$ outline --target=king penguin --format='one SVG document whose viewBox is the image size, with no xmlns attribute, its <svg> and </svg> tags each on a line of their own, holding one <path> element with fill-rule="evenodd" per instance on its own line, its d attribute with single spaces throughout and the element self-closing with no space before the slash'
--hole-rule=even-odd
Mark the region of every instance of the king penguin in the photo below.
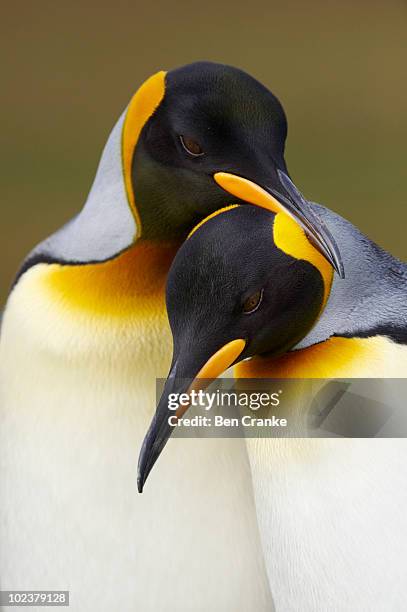
<svg viewBox="0 0 407 612">
<path fill-rule="evenodd" d="M 274 212 L 236 205 L 208 217 L 195 228 L 176 255 L 168 277 L 167 305 L 173 337 L 173 357 L 170 373 L 139 458 L 139 482 L 142 486 L 175 427 L 169 407 L 169 393 L 185 393 L 234 365 L 237 378 L 380 378 L 389 402 L 401 403 L 392 379 L 386 387 L 386 378 L 407 378 L 407 266 L 373 243 L 350 223 L 323 206 L 308 203 L 331 234 L 343 258 L 345 278 L 341 278 L 308 238 L 301 225 L 283 211 Z M 407 446 L 404 439 L 260 438 L 247 439 L 259 526 L 270 585 L 277 612 L 299 612 L 368 610 L 372 612 L 388 610 L 400 612 L 406 609 L 405 560 L 407 553 L 407 521 L 405 511 L 407 500 Z M 298 407 L 289 406 L 288 418 Z M 175 412 L 180 419 L 186 407 Z"/>
<path fill-rule="evenodd" d="M 113 609 L 164 612 L 270 610 L 272 605 L 258 534 L 249 466 L 244 445 L 237 439 L 226 444 L 210 440 L 174 447 L 174 462 L 142 499 L 136 495 L 136 455 L 155 403 L 155 380 L 167 373 L 171 352 L 171 339 L 165 308 L 164 292 L 167 273 L 178 247 L 195 224 L 218 209 L 237 201 L 267 207 L 272 201 L 297 219 L 324 258 L 341 272 L 340 252 L 326 227 L 289 188 L 284 152 L 287 128 L 284 110 L 275 96 L 253 78 L 236 68 L 202 62 L 151 76 L 134 95 L 108 139 L 89 195 L 80 214 L 30 252 L 17 276 L 4 312 L 0 345 L 1 462 L 2 516 L 0 531 L 2 584 L 6 589 L 70 589 L 72 609 L 100 612 Z M 177 487 L 173 486 L 173 470 L 177 471 Z"/>
<path fill-rule="evenodd" d="M 205 440 L 174 447 L 173 462 L 158 484 L 141 498 L 136 491 L 136 455 L 155 403 L 155 380 L 167 372 L 171 351 L 171 339 L 165 308 L 164 292 L 167 273 L 177 249 L 192 227 L 206 216 L 236 200 L 261 206 L 273 196 L 302 224 L 324 257 L 340 270 L 341 257 L 331 235 L 305 202 L 296 201 L 284 186 L 287 175 L 284 153 L 287 125 L 282 105 L 264 86 L 240 70 L 223 65 L 201 62 L 152 76 L 137 90 L 109 137 L 84 208 L 71 221 L 31 251 L 19 271 L 4 311 L 0 340 L 1 480 L 2 501 L 0 531 L 2 588 L 9 589 L 69 589 L 71 608 L 80 612 L 112 610 L 150 612 L 272 610 L 272 602 L 259 539 L 247 453 L 241 441 L 220 442 Z M 177 486 L 173 485 L 174 469 L 177 474 Z"/>
</svg>

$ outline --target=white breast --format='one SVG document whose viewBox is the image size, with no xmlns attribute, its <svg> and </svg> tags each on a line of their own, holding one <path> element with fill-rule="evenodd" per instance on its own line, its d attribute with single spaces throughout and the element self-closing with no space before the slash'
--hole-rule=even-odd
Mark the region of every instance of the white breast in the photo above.
<svg viewBox="0 0 407 612">
<path fill-rule="evenodd" d="M 170 347 L 169 333 L 162 320 L 154 321 L 142 338 L 136 322 L 134 326 L 84 320 L 50 303 L 36 285 L 34 272 L 27 273 L 12 294 L 3 323 L 0 352 L 1 434 L 0 440 L 2 516 L 0 526 L 2 589 L 70 589 L 72 610 L 98 612 L 117 610 L 128 612 L 271 611 L 272 604 L 259 541 L 247 455 L 242 440 L 171 440 L 141 496 L 136 491 L 136 466 L 140 445 L 155 407 L 155 376 L 166 374 Z"/>
<path fill-rule="evenodd" d="M 316 439 L 266 440 L 249 440 L 249 452 L 254 481 L 257 512 L 271 589 L 277 611 L 289 612 L 314 612 L 322 610 L 341 612 L 358 610 L 367 612 L 402 611 L 406 609 L 407 599 L 405 588 L 405 560 L 407 556 L 407 524 L 405 511 L 407 500 L 407 446 L 405 439 Z"/>
<path fill-rule="evenodd" d="M 289 612 L 314 612 L 324 610 L 335 612 L 365 611 L 370 612 L 401 612 L 407 608 L 407 597 L 405 587 L 405 560 L 407 556 L 407 441 L 403 439 L 353 439 L 337 438 L 317 439 L 294 438 L 290 439 L 247 439 L 259 525 L 271 590 L 277 611 Z M 371 380 L 372 397 L 389 406 L 405 408 L 405 400 L 397 391 L 398 387 L 389 380 Z M 288 414 L 300 414 L 305 410 L 300 391 L 297 397 L 291 397 Z M 393 360 L 386 365 L 398 369 L 401 360 Z M 398 356 L 402 347 L 395 347 Z"/>
</svg>

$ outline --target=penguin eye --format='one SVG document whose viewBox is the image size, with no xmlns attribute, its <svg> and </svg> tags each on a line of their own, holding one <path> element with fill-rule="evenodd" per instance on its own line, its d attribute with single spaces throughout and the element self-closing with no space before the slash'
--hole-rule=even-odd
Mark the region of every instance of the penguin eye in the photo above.
<svg viewBox="0 0 407 612">
<path fill-rule="evenodd" d="M 192 139 L 184 136 L 180 135 L 180 140 L 183 147 L 190 155 L 195 156 L 200 156 L 204 153 L 199 143 Z"/>
<path fill-rule="evenodd" d="M 259 307 L 262 301 L 263 297 L 263 288 L 247 298 L 243 304 L 243 314 L 251 314 L 256 311 Z"/>
</svg>

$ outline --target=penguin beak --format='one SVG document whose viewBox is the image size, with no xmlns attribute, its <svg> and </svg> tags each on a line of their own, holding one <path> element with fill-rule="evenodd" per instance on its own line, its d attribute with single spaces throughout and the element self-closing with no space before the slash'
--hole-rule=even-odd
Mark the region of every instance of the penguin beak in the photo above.
<svg viewBox="0 0 407 612">
<path fill-rule="evenodd" d="M 214 179 L 218 185 L 231 194 L 239 199 L 264 208 L 276 213 L 281 212 L 288 214 L 302 227 L 311 243 L 326 259 L 333 267 L 341 278 L 344 278 L 344 267 L 339 249 L 333 237 L 323 222 L 316 214 L 309 203 L 302 195 L 284 171 L 277 169 L 277 173 L 279 181 L 279 188 L 277 189 L 260 185 L 245 178 L 230 173 L 220 172 L 214 174 Z"/>
<path fill-rule="evenodd" d="M 143 442 L 139 457 L 138 468 L 138 492 L 142 492 L 146 479 L 171 435 L 178 420 L 185 414 L 190 404 L 191 392 L 205 389 L 211 381 L 219 376 L 228 368 L 236 362 L 245 348 L 246 341 L 242 339 L 236 339 L 223 346 L 207 359 L 197 359 L 191 358 L 188 352 L 183 352 L 180 357 L 174 360 L 161 397 L 151 424 Z M 179 406 L 176 411 L 170 409 L 170 397 L 174 397 L 174 395 L 178 396 Z M 193 378 L 187 378 L 187 373 L 192 371 L 198 372 Z"/>
</svg>

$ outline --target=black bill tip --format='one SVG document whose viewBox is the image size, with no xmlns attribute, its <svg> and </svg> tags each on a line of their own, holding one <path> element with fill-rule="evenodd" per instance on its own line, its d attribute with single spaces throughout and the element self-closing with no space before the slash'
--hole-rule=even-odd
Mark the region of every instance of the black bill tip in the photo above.
<svg viewBox="0 0 407 612">
<path fill-rule="evenodd" d="M 168 441 L 175 426 L 169 424 L 169 417 L 171 414 L 166 407 L 163 402 L 160 402 L 157 412 L 153 419 L 149 429 L 144 439 L 140 452 L 138 463 L 137 488 L 139 493 L 143 492 L 144 486 L 149 474 L 160 455 L 164 447 Z"/>
</svg>

